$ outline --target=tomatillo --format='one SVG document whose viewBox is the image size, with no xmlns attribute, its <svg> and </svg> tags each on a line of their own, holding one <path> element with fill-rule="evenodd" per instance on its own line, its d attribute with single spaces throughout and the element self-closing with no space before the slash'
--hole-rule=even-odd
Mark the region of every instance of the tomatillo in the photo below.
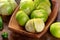
<svg viewBox="0 0 60 40">
<path fill-rule="evenodd" d="M 30 14 L 34 9 L 34 2 L 31 0 L 21 0 L 20 3 L 20 10 L 23 10 L 27 15 L 31 15 Z"/>
<path fill-rule="evenodd" d="M 20 12 L 19 10 L 16 14 L 16 19 L 18 23 L 22 26 L 26 25 L 25 24 L 29 19 L 28 15 L 23 11 L 20 10 Z"/>
<path fill-rule="evenodd" d="M 38 9 L 40 10 L 35 10 L 32 12 L 30 17 L 32 18 L 30 19 L 37 18 L 41 18 L 45 23 L 48 17 L 48 15 L 47 11 L 46 11 L 43 9 Z"/>
<path fill-rule="evenodd" d="M 45 26 L 45 24 L 43 20 L 39 18 L 35 18 L 37 19 L 32 19 L 27 22 L 25 26 L 25 29 L 29 32 L 35 33 L 42 32 L 44 30 Z"/>
<path fill-rule="evenodd" d="M 60 38 L 60 22 L 55 22 L 57 23 L 53 23 L 50 27 L 50 31 L 53 36 L 57 38 Z"/>
</svg>

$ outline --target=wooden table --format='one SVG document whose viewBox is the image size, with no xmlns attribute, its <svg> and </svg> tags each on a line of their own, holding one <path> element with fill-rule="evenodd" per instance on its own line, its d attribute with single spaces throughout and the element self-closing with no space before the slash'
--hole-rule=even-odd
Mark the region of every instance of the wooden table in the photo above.
<svg viewBox="0 0 60 40">
<path fill-rule="evenodd" d="M 39 39 L 34 38 L 36 39 L 32 38 L 30 38 L 25 36 L 19 35 L 18 34 L 13 32 L 8 29 L 8 23 L 10 18 L 9 17 L 7 18 L 3 18 L 5 19 L 4 22 L 4 28 L 1 32 L 0 30 L 0 40 L 60 40 L 60 39 L 58 39 L 52 36 L 49 32 L 49 30 L 46 32 L 48 33 L 46 33 Z M 9 36 L 8 39 L 3 39 L 1 36 L 1 34 L 4 32 L 8 32 Z M 59 8 L 58 15 L 55 21 L 60 21 L 60 5 L 59 6 Z M 57 4 L 60 4 L 60 2 L 60 0 L 55 0 L 59 3 Z M 19 0 L 15 0 L 17 1 L 18 4 L 19 2 Z"/>
</svg>

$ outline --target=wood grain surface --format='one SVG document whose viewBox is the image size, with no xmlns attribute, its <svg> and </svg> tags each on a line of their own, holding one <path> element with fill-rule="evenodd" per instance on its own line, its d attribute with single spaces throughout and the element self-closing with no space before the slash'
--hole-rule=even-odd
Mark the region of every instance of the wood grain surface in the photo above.
<svg viewBox="0 0 60 40">
<path fill-rule="evenodd" d="M 58 39 L 52 36 L 49 32 L 49 31 L 48 29 L 47 33 L 45 33 L 42 37 L 38 39 L 30 38 L 25 36 L 19 35 L 18 34 L 13 32 L 8 29 L 8 25 L 10 17 L 6 17 L 8 18 L 3 18 L 5 19 L 4 22 L 4 26 L 2 27 L 4 27 L 2 31 L 0 31 L 0 40 L 60 40 L 60 39 Z M 54 0 L 57 1 L 59 5 L 59 9 L 57 18 L 56 18 L 55 22 L 58 21 L 60 21 L 60 0 Z M 4 32 L 8 32 L 9 36 L 8 34 L 8 39 L 3 39 L 1 36 L 1 34 Z M 18 4 L 20 0 L 16 0 L 17 2 Z"/>
</svg>

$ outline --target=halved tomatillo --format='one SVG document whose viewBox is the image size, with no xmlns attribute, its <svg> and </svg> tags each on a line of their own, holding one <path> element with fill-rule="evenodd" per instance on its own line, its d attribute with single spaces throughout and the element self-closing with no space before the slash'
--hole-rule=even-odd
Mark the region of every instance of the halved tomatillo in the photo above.
<svg viewBox="0 0 60 40">
<path fill-rule="evenodd" d="M 25 29 L 29 32 L 35 33 L 40 32 L 42 32 L 44 30 L 45 26 L 45 24 L 43 20 L 39 18 L 35 18 L 37 19 L 32 19 L 27 22 L 25 26 Z"/>
</svg>

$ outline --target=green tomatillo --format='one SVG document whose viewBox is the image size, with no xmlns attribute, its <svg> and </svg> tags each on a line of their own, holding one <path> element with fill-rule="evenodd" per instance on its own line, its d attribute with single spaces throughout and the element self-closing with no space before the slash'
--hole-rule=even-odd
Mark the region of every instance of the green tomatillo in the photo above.
<svg viewBox="0 0 60 40">
<path fill-rule="evenodd" d="M 57 22 L 53 23 L 50 27 L 50 31 L 53 36 L 57 38 L 60 38 L 60 22 Z"/>
<path fill-rule="evenodd" d="M 0 15 L 7 15 L 5 16 L 10 15 L 11 15 L 16 7 L 17 5 L 15 1 L 16 0 L 1 0 L 0 3 Z"/>
<path fill-rule="evenodd" d="M 23 11 L 20 10 L 20 12 L 19 10 L 16 14 L 16 19 L 18 23 L 22 26 L 26 25 L 25 24 L 29 19 L 28 15 Z"/>
<path fill-rule="evenodd" d="M 31 15 L 30 14 L 34 9 L 34 2 L 31 0 L 21 0 L 20 3 L 20 10 L 23 10 L 27 15 Z"/>
<path fill-rule="evenodd" d="M 38 9 L 40 10 L 35 10 L 32 12 L 30 17 L 32 18 L 30 19 L 37 18 L 41 18 L 45 23 L 47 21 L 48 15 L 47 11 L 46 11 L 43 9 Z"/>
<path fill-rule="evenodd" d="M 35 9 L 40 3 L 44 2 L 42 3 L 44 3 L 48 5 L 48 6 L 52 6 L 51 5 L 49 0 L 34 0 Z"/>
<path fill-rule="evenodd" d="M 43 2 L 39 4 L 36 8 L 37 9 L 43 9 L 47 11 L 50 16 L 51 10 L 50 6 Z"/>
</svg>

